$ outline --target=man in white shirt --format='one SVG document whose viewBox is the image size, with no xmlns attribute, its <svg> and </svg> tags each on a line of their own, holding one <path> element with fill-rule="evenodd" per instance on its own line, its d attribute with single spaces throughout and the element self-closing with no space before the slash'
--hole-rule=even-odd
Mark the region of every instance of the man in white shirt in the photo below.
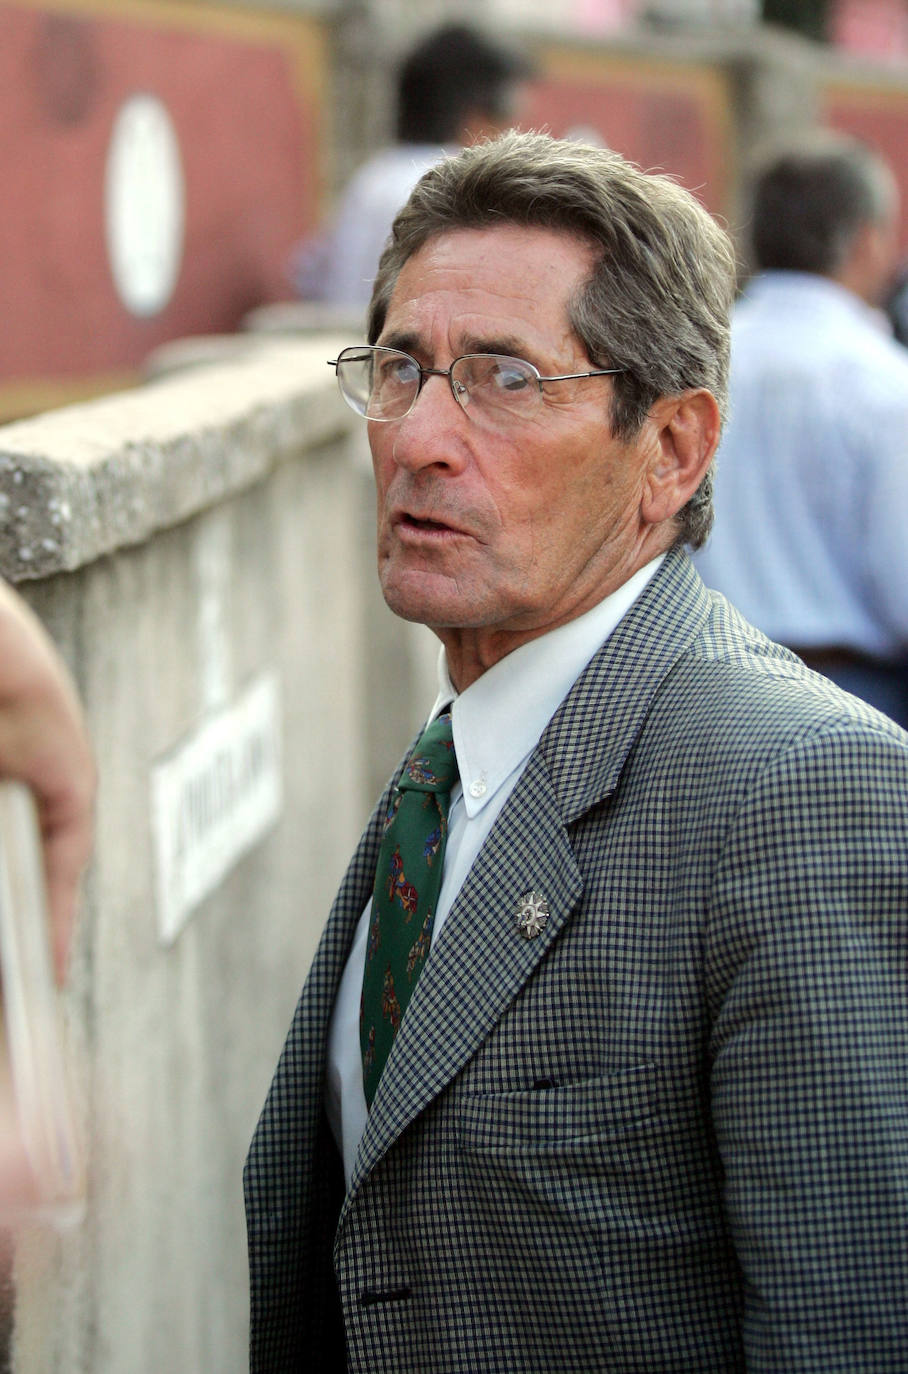
<svg viewBox="0 0 908 1374">
<path fill-rule="evenodd" d="M 527 59 L 465 23 L 449 23 L 424 35 L 403 61 L 397 79 L 396 143 L 375 153 L 354 174 L 344 190 L 331 228 L 299 251 L 295 274 L 298 291 L 304 298 L 340 305 L 368 305 L 377 265 L 394 218 L 420 176 L 448 152 L 509 127 L 516 116 L 520 89 L 531 74 Z"/>
<path fill-rule="evenodd" d="M 850 138 L 819 131 L 772 156 L 755 179 L 751 231 L 757 273 L 733 315 L 730 416 L 717 458 L 714 532 L 696 562 L 706 583 L 722 591 L 769 636 L 795 649 L 806 662 L 908 726 L 908 351 L 890 337 L 880 308 L 896 267 L 898 199 L 892 174 L 880 158 Z"/>
<path fill-rule="evenodd" d="M 513 133 L 438 164 L 411 193 L 380 264 L 365 343 L 342 350 L 334 364 L 343 398 L 368 421 L 377 492 L 379 578 L 394 612 L 432 627 L 442 644 L 437 718 L 387 787 L 356 851 L 323 933 L 246 1164 L 254 1374 L 309 1368 L 365 1374 L 632 1370 L 808 1374 L 901 1368 L 908 1331 L 908 1278 L 894 1239 L 908 1224 L 908 1004 L 903 955 L 908 927 L 908 740 L 896 726 L 807 669 L 705 589 L 683 548 L 701 544 L 710 524 L 710 476 L 725 391 L 734 267 L 729 241 L 691 195 L 603 150 Z"/>
</svg>

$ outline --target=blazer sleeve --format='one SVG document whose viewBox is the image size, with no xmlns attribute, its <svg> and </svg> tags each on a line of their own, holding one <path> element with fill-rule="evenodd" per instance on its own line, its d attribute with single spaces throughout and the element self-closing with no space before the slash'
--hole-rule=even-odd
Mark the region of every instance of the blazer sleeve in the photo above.
<svg viewBox="0 0 908 1374">
<path fill-rule="evenodd" d="M 791 1374 L 905 1370 L 908 1345 L 908 742 L 895 731 L 852 726 L 849 731 L 825 730 L 785 750 L 749 789 L 727 838 L 712 892 L 706 967 L 712 1015 L 711 1110 L 725 1174 L 725 1209 L 745 1286 L 744 1336 L 748 1370 Z"/>
</svg>

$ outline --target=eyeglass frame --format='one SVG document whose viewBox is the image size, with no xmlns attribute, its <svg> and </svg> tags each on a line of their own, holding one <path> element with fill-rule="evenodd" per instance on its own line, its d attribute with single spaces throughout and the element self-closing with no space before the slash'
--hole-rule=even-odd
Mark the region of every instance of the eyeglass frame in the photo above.
<svg viewBox="0 0 908 1374">
<path fill-rule="evenodd" d="M 427 368 L 422 366 L 418 360 L 404 350 L 385 345 L 370 344 L 350 345 L 341 351 L 335 360 L 326 360 L 327 365 L 334 366 L 341 396 L 352 410 L 371 423 L 397 423 L 411 413 L 422 391 L 426 378 L 432 376 L 447 377 L 453 398 L 463 411 L 470 414 L 457 392 L 452 373 L 459 363 L 476 358 L 498 358 L 517 363 L 529 370 L 535 378 L 541 400 L 545 398 L 542 383 L 566 380 L 577 380 L 625 373 L 628 369 L 622 368 L 599 369 L 571 374 L 542 375 L 532 363 L 514 355 L 494 353 L 471 353 L 454 358 L 448 369 Z M 402 415 L 391 417 L 370 417 L 356 407 L 340 386 L 340 375 L 337 369 L 344 360 L 344 355 L 357 350 L 365 350 L 374 355 L 381 352 L 397 354 L 413 362 L 419 373 L 419 382 L 411 403 Z M 470 395 L 466 388 L 461 384 L 463 394 Z"/>
</svg>

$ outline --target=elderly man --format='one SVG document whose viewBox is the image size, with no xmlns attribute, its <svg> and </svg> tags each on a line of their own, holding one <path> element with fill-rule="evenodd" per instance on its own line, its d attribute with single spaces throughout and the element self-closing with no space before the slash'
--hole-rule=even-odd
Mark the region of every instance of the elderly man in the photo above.
<svg viewBox="0 0 908 1374">
<path fill-rule="evenodd" d="M 908 979 L 908 738 L 771 643 L 701 583 L 683 548 L 702 541 L 710 524 L 710 470 L 725 383 L 734 263 L 725 237 L 690 195 L 607 152 L 514 133 L 442 163 L 423 177 L 396 221 L 371 300 L 369 344 L 343 350 L 335 364 L 342 395 L 368 421 L 378 497 L 378 563 L 385 598 L 398 615 L 430 625 L 441 640 L 440 691 L 429 726 L 374 812 L 331 912 L 250 1151 L 246 1176 L 251 1265 L 253 1370 L 454 1371 L 853 1371 L 903 1368 L 908 1324 Z"/>
</svg>

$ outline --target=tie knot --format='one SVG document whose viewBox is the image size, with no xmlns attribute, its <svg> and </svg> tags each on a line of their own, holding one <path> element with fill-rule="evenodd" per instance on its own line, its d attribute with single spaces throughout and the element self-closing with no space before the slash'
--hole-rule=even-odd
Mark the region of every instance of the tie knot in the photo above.
<svg viewBox="0 0 908 1374">
<path fill-rule="evenodd" d="M 399 785 L 402 790 L 409 789 L 428 792 L 449 792 L 458 774 L 458 767 L 453 742 L 451 713 L 447 710 L 434 720 L 422 735 L 405 767 Z"/>
</svg>

